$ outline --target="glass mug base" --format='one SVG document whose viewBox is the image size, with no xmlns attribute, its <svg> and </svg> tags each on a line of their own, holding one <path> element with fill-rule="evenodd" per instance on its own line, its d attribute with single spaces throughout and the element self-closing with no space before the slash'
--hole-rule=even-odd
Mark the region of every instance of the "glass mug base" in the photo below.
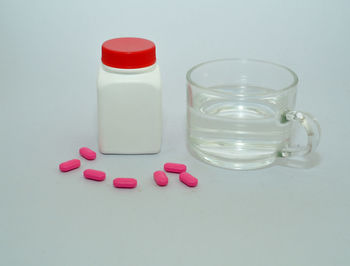
<svg viewBox="0 0 350 266">
<path fill-rule="evenodd" d="M 221 156 L 217 154 L 212 154 L 205 152 L 201 149 L 200 149 L 189 143 L 186 144 L 190 152 L 194 157 L 211 165 L 223 168 L 237 170 L 250 170 L 264 168 L 274 163 L 276 159 L 277 153 L 261 155 L 257 157 L 237 155 L 237 154 L 242 152 L 239 150 L 233 152 L 229 155 L 227 154 Z"/>
</svg>

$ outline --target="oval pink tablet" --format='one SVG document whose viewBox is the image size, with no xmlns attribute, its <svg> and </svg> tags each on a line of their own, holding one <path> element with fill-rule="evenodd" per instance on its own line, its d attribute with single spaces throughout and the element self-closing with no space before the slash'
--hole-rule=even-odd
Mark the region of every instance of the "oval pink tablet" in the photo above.
<svg viewBox="0 0 350 266">
<path fill-rule="evenodd" d="M 86 147 L 81 147 L 83 148 L 80 148 L 79 152 L 81 156 L 88 160 L 92 160 L 96 159 L 96 152 L 95 152 L 92 150 Z"/>
<path fill-rule="evenodd" d="M 165 163 L 164 166 L 164 170 L 167 172 L 180 173 L 185 172 L 187 167 L 185 166 L 187 165 L 175 163 Z"/>
<path fill-rule="evenodd" d="M 113 181 L 113 183 L 114 187 L 119 188 L 135 188 L 137 185 L 137 180 L 133 178 L 115 178 Z"/>
<path fill-rule="evenodd" d="M 190 187 L 196 187 L 198 183 L 198 179 L 193 176 L 190 174 L 186 172 L 182 172 L 184 173 L 181 173 L 179 177 L 180 181 Z"/>
<path fill-rule="evenodd" d="M 63 172 L 67 172 L 80 167 L 80 163 L 81 164 L 79 159 L 73 159 L 62 163 L 59 165 L 59 169 Z"/>
<path fill-rule="evenodd" d="M 104 181 L 106 176 L 105 172 L 92 169 L 88 169 L 84 171 L 83 174 L 86 179 L 89 179 L 97 181 Z"/>
<path fill-rule="evenodd" d="M 157 171 L 155 172 L 154 172 L 153 176 L 155 181 L 158 186 L 166 186 L 168 183 L 168 178 L 165 173 L 166 172 L 161 171 Z"/>
</svg>

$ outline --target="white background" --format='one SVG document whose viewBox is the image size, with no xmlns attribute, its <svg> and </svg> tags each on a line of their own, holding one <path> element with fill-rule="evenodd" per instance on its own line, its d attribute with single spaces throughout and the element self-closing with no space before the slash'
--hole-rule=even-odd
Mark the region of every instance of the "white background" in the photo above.
<svg viewBox="0 0 350 266">
<path fill-rule="evenodd" d="M 0 174 L 0 265 L 84 265 L 157 266 L 172 265 L 309 266 L 345 266 L 350 264 L 350 176 L 349 166 L 350 132 L 349 121 L 350 81 L 350 1 L 171 1 L 2 1 L 0 5 Z M 280 163 L 266 169 L 253 171 L 230 171 L 206 165 L 190 156 L 185 145 L 185 72 L 199 62 L 222 57 L 247 57 L 267 60 L 287 65 L 301 77 L 296 108 L 315 114 L 321 124 L 323 133 L 318 153 L 308 159 L 301 169 Z M 96 76 L 100 58 L 100 46 L 104 40 L 123 36 L 145 37 L 156 42 L 158 60 L 163 78 L 164 134 L 162 152 L 156 155 L 99 155 L 95 161 L 89 162 L 82 159 L 82 168 L 65 174 L 58 172 L 58 163 L 78 157 L 78 148 L 87 146 L 97 150 Z M 191 173 L 199 178 L 199 186 L 193 190 L 178 182 L 177 175 L 170 175 L 169 187 L 159 188 L 153 183 L 152 173 L 168 161 L 185 162 Z M 137 177 L 139 184 L 136 190 L 118 190 L 112 187 L 112 179 L 118 176 Z M 108 179 L 101 183 L 84 180 L 81 172 L 87 168 L 106 170 Z"/>
</svg>

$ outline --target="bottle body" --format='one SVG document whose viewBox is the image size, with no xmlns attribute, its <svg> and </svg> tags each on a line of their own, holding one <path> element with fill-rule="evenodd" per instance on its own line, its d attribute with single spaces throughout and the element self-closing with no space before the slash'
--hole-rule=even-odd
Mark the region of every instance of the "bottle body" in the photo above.
<svg viewBox="0 0 350 266">
<path fill-rule="evenodd" d="M 106 66 L 102 63 L 99 70 L 97 83 L 98 91 L 98 116 L 99 148 L 101 153 L 108 154 L 150 154 L 160 152 L 162 137 L 162 116 L 161 93 L 161 82 L 159 69 L 157 63 L 148 67 L 135 69 L 119 69 Z"/>
</svg>

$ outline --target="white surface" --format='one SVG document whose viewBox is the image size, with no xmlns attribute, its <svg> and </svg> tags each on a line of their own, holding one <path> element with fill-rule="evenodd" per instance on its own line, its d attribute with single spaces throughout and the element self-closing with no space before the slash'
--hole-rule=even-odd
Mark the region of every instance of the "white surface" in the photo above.
<svg viewBox="0 0 350 266">
<path fill-rule="evenodd" d="M 130 1 L 3 1 L 0 5 L 0 66 L 1 84 L 0 111 L 1 132 L 0 227 L 0 265 L 115 265 L 126 266 L 147 265 L 156 266 L 171 265 L 310 266 L 345 266 L 350 264 L 350 225 L 349 123 L 350 1 L 208 1 L 189 2 L 143 1 L 138 3 Z M 310 158 L 308 170 L 278 165 L 261 170 L 240 172 L 221 169 L 204 164 L 191 157 L 185 147 L 185 73 L 191 66 L 202 61 L 222 57 L 252 57 L 285 64 L 295 70 L 301 80 L 296 107 L 316 115 L 321 124 L 323 132 L 318 154 Z M 155 41 L 162 73 L 164 93 L 164 134 L 162 152 L 156 155 L 123 156 L 98 154 L 97 161 L 83 161 L 79 170 L 64 174 L 58 171 L 58 163 L 78 157 L 78 149 L 84 145 L 97 150 L 96 74 L 100 59 L 100 45 L 106 39 L 118 36 L 134 36 L 145 37 Z M 199 187 L 191 190 L 179 182 L 176 175 L 171 175 L 168 187 L 158 188 L 152 180 L 152 173 L 166 161 L 185 162 L 191 173 L 199 178 Z M 112 185 L 112 179 L 117 176 L 138 177 L 139 185 L 136 190 L 116 190 Z M 86 167 L 105 170 L 108 175 L 105 182 L 97 183 L 84 179 L 81 174 Z"/>
<path fill-rule="evenodd" d="M 105 154 L 150 154 L 160 152 L 162 139 L 162 102 L 161 84 L 159 68 L 157 64 L 147 68 L 137 69 L 120 69 L 108 67 L 101 64 L 98 74 L 97 82 L 98 92 L 98 127 L 99 151 Z"/>
</svg>

